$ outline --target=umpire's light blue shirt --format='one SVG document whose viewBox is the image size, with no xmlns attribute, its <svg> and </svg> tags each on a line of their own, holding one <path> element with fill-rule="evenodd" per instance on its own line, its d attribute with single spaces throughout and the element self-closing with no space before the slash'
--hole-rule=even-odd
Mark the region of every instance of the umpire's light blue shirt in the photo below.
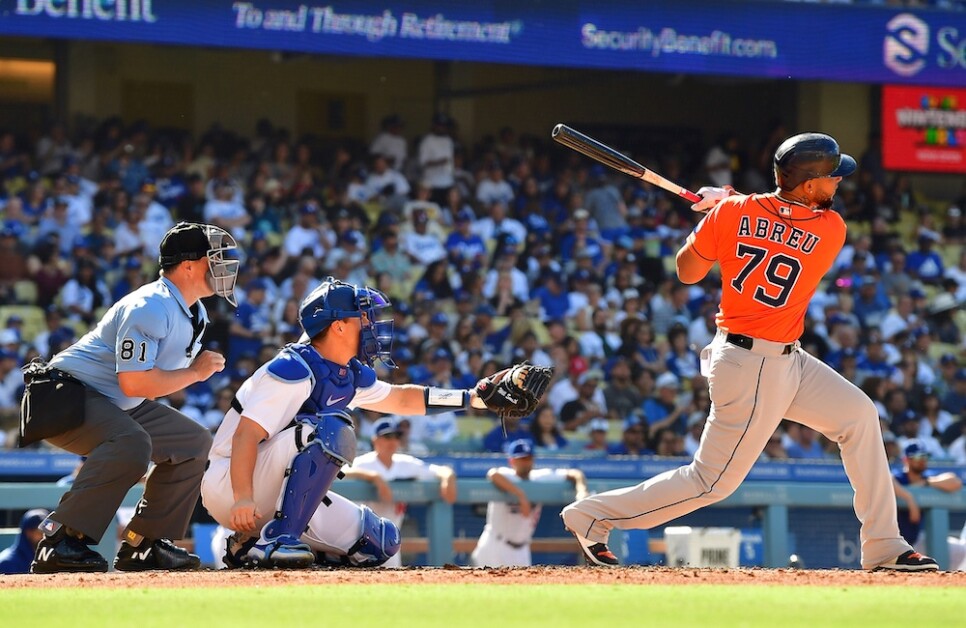
<svg viewBox="0 0 966 628">
<path fill-rule="evenodd" d="M 109 398 L 123 410 L 133 409 L 143 402 L 144 398 L 126 396 L 121 392 L 118 382 L 118 373 L 144 371 L 157 367 L 162 370 L 176 370 L 188 366 L 200 350 L 203 331 L 195 336 L 191 313 L 181 293 L 171 281 L 163 277 L 132 292 L 113 305 L 94 329 L 86 334 L 73 345 L 59 353 L 51 361 L 52 365 L 69 373 Z M 200 300 L 197 304 L 199 315 L 206 325 L 209 318 Z"/>
</svg>

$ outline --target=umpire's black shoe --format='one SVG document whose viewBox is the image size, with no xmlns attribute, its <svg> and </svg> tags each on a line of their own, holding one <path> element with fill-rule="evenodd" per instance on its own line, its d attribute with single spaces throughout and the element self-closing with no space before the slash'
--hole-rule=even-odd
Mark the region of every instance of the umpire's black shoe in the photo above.
<svg viewBox="0 0 966 628">
<path fill-rule="evenodd" d="M 85 541 L 67 532 L 65 527 L 61 525 L 53 535 L 43 537 L 38 544 L 30 569 L 30 573 L 41 574 L 68 572 L 76 572 L 87 573 L 108 571 L 108 563 L 100 554 L 90 548 Z"/>
<path fill-rule="evenodd" d="M 165 539 L 150 540 L 145 538 L 138 547 L 131 546 L 127 541 L 122 542 L 114 562 L 114 569 L 121 571 L 181 570 L 194 570 L 199 568 L 201 563 L 200 558 L 184 549 L 176 546 L 169 540 Z"/>
</svg>

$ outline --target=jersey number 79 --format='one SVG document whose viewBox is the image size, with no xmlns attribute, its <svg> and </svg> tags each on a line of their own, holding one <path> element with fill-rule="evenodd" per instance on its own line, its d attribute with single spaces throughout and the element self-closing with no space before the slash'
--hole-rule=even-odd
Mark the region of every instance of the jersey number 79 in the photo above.
<svg viewBox="0 0 966 628">
<path fill-rule="evenodd" d="M 763 248 L 757 247 L 744 243 L 738 243 L 736 255 L 740 260 L 748 257 L 748 261 L 738 274 L 731 282 L 732 287 L 739 293 L 743 293 L 744 285 L 750 274 L 761 264 L 765 262 L 764 276 L 770 287 L 777 288 L 779 293 L 773 295 L 768 293 L 765 285 L 756 285 L 752 296 L 757 301 L 765 305 L 776 308 L 785 305 L 792 290 L 801 272 L 801 262 L 795 258 L 783 253 L 776 253 L 768 257 L 769 251 Z"/>
</svg>

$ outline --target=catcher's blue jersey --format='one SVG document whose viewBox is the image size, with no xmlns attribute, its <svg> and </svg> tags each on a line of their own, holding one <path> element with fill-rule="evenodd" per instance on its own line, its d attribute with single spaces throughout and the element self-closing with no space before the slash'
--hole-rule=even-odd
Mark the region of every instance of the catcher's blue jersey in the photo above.
<svg viewBox="0 0 966 628">
<path fill-rule="evenodd" d="M 114 401 L 121 409 L 128 410 L 138 406 L 144 399 L 123 395 L 118 384 L 118 373 L 150 370 L 156 367 L 162 370 L 174 370 L 188 367 L 201 348 L 201 338 L 208 320 L 207 313 L 201 301 L 195 304 L 193 314 L 175 285 L 164 277 L 141 287 L 121 299 L 110 308 L 95 328 L 74 344 L 56 355 L 51 361 L 52 365 L 69 373 Z"/>
</svg>

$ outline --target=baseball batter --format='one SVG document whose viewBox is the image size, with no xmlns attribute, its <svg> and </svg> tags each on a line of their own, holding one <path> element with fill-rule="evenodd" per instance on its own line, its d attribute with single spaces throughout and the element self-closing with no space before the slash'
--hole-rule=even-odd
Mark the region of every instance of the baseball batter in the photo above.
<svg viewBox="0 0 966 628">
<path fill-rule="evenodd" d="M 845 242 L 846 225 L 839 214 L 830 210 L 839 181 L 856 169 L 854 158 L 841 153 L 833 137 L 808 132 L 785 140 L 777 149 L 774 160 L 777 191 L 767 194 L 725 196 L 733 190 L 702 191 L 704 199 L 692 207 L 699 212 L 713 206 L 676 254 L 679 280 L 690 285 L 702 280 L 716 262 L 720 265 L 722 292 L 715 340 L 702 351 L 702 371 L 709 379 L 712 408 L 692 464 L 658 475 L 636 486 L 603 493 L 571 504 L 561 512 L 565 525 L 574 534 L 591 564 L 614 565 L 618 562 L 606 545 L 610 529 L 650 529 L 729 496 L 741 483 L 783 417 L 807 425 L 839 444 L 845 469 L 855 492 L 854 507 L 860 526 L 862 568 L 916 571 L 939 569 L 934 559 L 916 553 L 899 534 L 892 484 L 875 406 L 863 392 L 829 367 L 801 349 L 799 343 L 808 303 Z"/>
<path fill-rule="evenodd" d="M 216 522 L 236 532 L 228 540 L 224 562 L 231 567 L 307 568 L 319 559 L 325 562 L 331 557 L 354 566 L 379 566 L 399 551 L 399 530 L 393 522 L 329 490 L 344 466 L 355 458 L 356 443 L 352 420 L 344 411 L 355 407 L 396 415 L 434 414 L 476 407 L 509 412 L 503 405 L 536 405 L 537 399 L 523 399 L 526 388 L 514 389 L 517 379 L 527 385 L 531 368 L 520 364 L 521 373 L 493 384 L 485 379 L 473 390 L 438 389 L 415 385 L 392 385 L 377 379 L 372 363 L 378 358 L 391 367 L 392 319 L 377 320 L 380 311 L 392 305 L 379 291 L 329 278 L 302 300 L 299 316 L 307 341 L 288 345 L 243 383 L 216 434 L 202 484 L 202 501 Z"/>
<path fill-rule="evenodd" d="M 457 495 L 456 477 L 452 468 L 442 465 L 431 464 L 413 456 L 398 452 L 401 432 L 397 421 L 390 416 L 376 421 L 372 439 L 373 451 L 356 457 L 351 468 L 345 471 L 345 477 L 364 479 L 376 485 L 379 496 L 379 502 L 363 503 L 379 515 L 390 521 L 401 531 L 407 507 L 405 503 L 395 501 L 388 482 L 401 481 L 423 481 L 438 480 L 440 484 L 440 497 L 449 504 L 454 503 Z M 387 567 L 402 567 L 401 554 L 397 553 L 383 564 Z"/>
<path fill-rule="evenodd" d="M 521 486 L 524 481 L 541 482 L 568 480 L 574 482 L 578 499 L 588 494 L 583 472 L 577 469 L 533 469 L 534 461 L 533 448 L 530 440 L 520 439 L 508 444 L 508 456 L 510 467 L 501 467 L 488 470 L 487 478 L 498 488 L 516 497 L 516 502 L 491 501 L 487 507 L 486 523 L 476 547 L 471 555 L 472 565 L 495 567 L 532 565 L 531 542 L 542 511 L 541 504 L 531 504 Z"/>
</svg>

